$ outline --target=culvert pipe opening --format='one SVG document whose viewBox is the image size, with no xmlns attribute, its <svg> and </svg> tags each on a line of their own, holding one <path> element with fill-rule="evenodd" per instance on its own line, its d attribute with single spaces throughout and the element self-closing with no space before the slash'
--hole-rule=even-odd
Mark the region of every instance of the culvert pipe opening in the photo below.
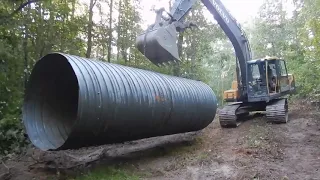
<svg viewBox="0 0 320 180">
<path fill-rule="evenodd" d="M 63 145 L 67 139 L 77 118 L 78 98 L 78 90 L 79 90 L 77 78 L 68 60 L 62 56 L 57 54 L 47 56 L 43 59 L 37 62 L 34 67 L 31 74 L 26 91 L 24 105 L 23 118 L 27 133 L 30 139 L 34 145 L 43 150 L 57 149 Z"/>
<path fill-rule="evenodd" d="M 30 76 L 25 96 L 23 111 L 23 121 L 29 138 L 34 145 L 42 150 L 54 150 L 75 149 L 83 147 L 122 142 L 160 136 L 197 131 L 206 127 L 213 121 L 217 108 L 216 96 L 210 87 L 203 82 L 166 75 L 154 72 L 80 57 L 61 53 L 51 53 L 40 59 L 35 65 Z"/>
</svg>

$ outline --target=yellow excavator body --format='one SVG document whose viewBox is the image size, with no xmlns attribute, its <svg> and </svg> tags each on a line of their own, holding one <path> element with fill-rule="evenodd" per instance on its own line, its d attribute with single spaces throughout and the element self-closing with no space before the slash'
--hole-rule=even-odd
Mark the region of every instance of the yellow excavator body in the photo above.
<svg viewBox="0 0 320 180">
<path fill-rule="evenodd" d="M 235 80 L 233 80 L 231 87 L 231 89 L 229 90 L 224 91 L 223 93 L 223 97 L 224 101 L 229 102 L 236 102 L 239 97 L 238 88 L 238 82 Z"/>
</svg>

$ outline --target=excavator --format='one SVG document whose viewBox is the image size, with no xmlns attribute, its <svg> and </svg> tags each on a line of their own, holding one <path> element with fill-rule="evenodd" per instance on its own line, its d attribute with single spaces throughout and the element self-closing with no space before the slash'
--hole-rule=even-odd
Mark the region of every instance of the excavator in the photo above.
<svg viewBox="0 0 320 180">
<path fill-rule="evenodd" d="M 221 128 L 237 127 L 242 123 L 251 112 L 264 112 L 268 121 L 275 123 L 287 123 L 288 119 L 288 96 L 295 91 L 295 80 L 293 74 L 288 74 L 287 69 L 286 61 L 281 58 L 268 56 L 256 59 L 252 59 L 252 53 L 248 39 L 244 31 L 236 20 L 229 12 L 220 0 L 200 0 L 213 16 L 232 44 L 236 55 L 236 79 L 232 82 L 231 89 L 223 92 L 223 97 L 226 104 L 218 113 L 219 120 Z M 157 13 L 155 23 L 151 25 L 142 33 L 137 36 L 136 41 L 136 46 L 141 53 L 154 64 L 158 66 L 181 61 L 178 51 L 177 38 L 177 33 L 198 25 L 191 22 L 185 22 L 185 17 L 198 0 L 176 0 L 168 13 L 164 8 L 156 10 Z M 165 17 L 164 13 L 168 14 Z"/>
</svg>

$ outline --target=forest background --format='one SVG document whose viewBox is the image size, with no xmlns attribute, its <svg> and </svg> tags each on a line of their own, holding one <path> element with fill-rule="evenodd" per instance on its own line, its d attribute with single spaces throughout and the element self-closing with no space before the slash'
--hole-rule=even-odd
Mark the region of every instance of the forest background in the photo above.
<svg viewBox="0 0 320 180">
<path fill-rule="evenodd" d="M 180 53 L 183 63 L 162 67 L 158 67 L 149 62 L 134 46 L 137 35 L 143 31 L 143 18 L 141 14 L 140 0 L 89 0 L 85 3 L 78 0 L 1 0 L 0 14 L 0 155 L 4 155 L 21 152 L 29 143 L 25 137 L 21 119 L 21 109 L 25 85 L 35 62 L 49 52 L 56 51 L 133 67 L 150 70 L 166 74 L 199 80 L 208 84 L 215 92 L 219 101 L 219 105 L 223 105 L 222 96 L 223 91 L 229 89 L 234 76 L 236 61 L 233 48 L 229 40 L 213 18 L 209 20 L 205 16 L 207 9 L 198 2 L 187 16 L 187 20 L 197 23 L 200 29 L 188 30 L 178 36 L 182 46 Z M 286 59 L 289 73 L 294 73 L 299 90 L 295 97 L 320 100 L 320 62 L 319 58 L 320 52 L 320 11 L 320 0 L 264 0 L 264 1 L 255 17 L 242 25 L 249 38 L 254 57 L 276 56 Z M 294 8 L 289 11 L 285 8 L 287 3 L 292 3 Z M 172 5 L 170 1 L 168 7 Z"/>
</svg>

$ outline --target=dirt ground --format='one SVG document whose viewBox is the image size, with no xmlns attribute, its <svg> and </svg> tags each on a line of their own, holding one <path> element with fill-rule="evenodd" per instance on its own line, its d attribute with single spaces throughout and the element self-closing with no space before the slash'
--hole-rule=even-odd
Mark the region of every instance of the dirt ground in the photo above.
<svg viewBox="0 0 320 180">
<path fill-rule="evenodd" d="M 54 152 L 43 152 L 31 148 L 24 154 L 2 162 L 0 166 L 0 179 L 16 180 L 43 179 L 63 179 L 67 176 L 77 175 L 96 168 L 111 165 L 133 172 L 144 179 L 153 180 L 177 180 L 220 179 L 291 179 L 302 179 L 307 180 L 320 179 L 320 112 L 301 101 L 299 105 L 291 104 L 290 109 L 289 120 L 288 124 L 273 124 L 267 123 L 264 117 L 255 117 L 241 124 L 238 128 L 226 129 L 221 129 L 217 120 L 216 120 L 201 132 L 181 134 L 147 139 L 120 144 L 66 151 Z"/>
</svg>

